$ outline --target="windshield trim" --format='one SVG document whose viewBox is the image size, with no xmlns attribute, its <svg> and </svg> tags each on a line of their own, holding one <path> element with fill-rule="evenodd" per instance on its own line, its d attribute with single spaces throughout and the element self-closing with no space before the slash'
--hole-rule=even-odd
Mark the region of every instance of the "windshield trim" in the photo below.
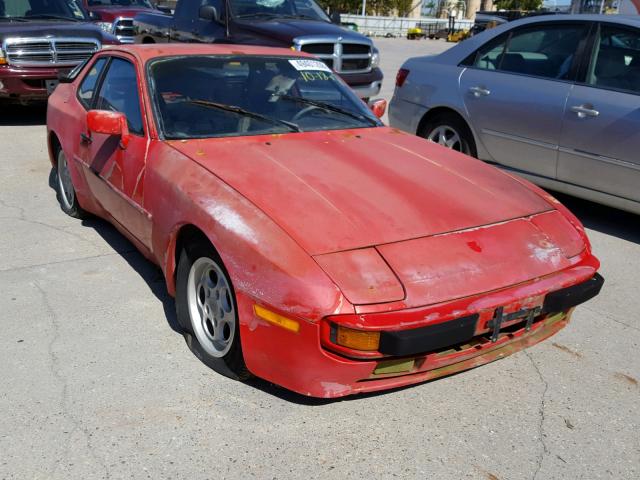
<svg viewBox="0 0 640 480">
<path fill-rule="evenodd" d="M 152 69 L 155 63 L 165 60 L 177 60 L 198 57 L 225 59 L 237 58 L 240 56 L 246 58 L 257 58 L 262 59 L 266 58 L 281 59 L 305 59 L 310 58 L 305 56 L 287 55 L 249 55 L 227 54 L 189 54 L 185 55 L 168 55 L 158 56 L 148 60 L 144 68 L 147 86 L 147 93 L 149 97 L 153 120 L 158 139 L 162 141 L 169 141 L 199 139 L 215 139 L 253 137 L 263 135 L 271 135 L 274 133 L 268 132 L 245 133 L 242 135 L 233 134 L 223 135 L 214 135 L 182 137 L 175 137 L 167 135 L 162 121 L 155 88 L 155 82 L 152 73 Z M 302 133 L 312 133 L 355 129 L 378 128 L 385 125 L 377 119 L 378 124 L 363 124 L 362 126 L 354 125 L 346 127 L 340 127 L 312 130 L 305 130 L 300 132 L 290 131 L 278 133 L 278 135 L 298 135 Z"/>
</svg>

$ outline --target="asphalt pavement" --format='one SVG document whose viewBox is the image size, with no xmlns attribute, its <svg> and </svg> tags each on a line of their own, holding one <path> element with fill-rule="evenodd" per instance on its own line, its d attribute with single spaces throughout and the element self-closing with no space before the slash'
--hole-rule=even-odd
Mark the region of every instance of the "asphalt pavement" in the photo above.
<svg viewBox="0 0 640 480">
<path fill-rule="evenodd" d="M 189 350 L 175 327 L 174 302 L 166 293 L 161 273 L 107 223 L 96 219 L 81 222 L 63 215 L 56 202 L 45 145 L 44 108 L 3 108 L 0 115 L 0 479 L 100 479 L 104 478 L 201 479 L 245 478 L 272 479 L 416 478 L 423 479 L 640 479 L 640 217 L 565 196 L 560 197 L 585 223 L 607 282 L 600 296 L 576 310 L 571 324 L 554 337 L 526 351 L 482 367 L 439 380 L 394 391 L 330 401 L 306 399 L 261 381 L 240 384 L 208 370 Z M 450 46 L 441 41 L 378 40 L 386 82 L 382 96 L 390 98 L 397 69 L 406 57 L 440 51 Z"/>
</svg>

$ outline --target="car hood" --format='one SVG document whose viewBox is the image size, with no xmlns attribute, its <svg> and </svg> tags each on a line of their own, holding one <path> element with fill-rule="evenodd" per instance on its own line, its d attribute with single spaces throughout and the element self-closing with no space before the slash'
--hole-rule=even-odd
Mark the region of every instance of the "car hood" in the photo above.
<svg viewBox="0 0 640 480">
<path fill-rule="evenodd" d="M 227 183 L 268 215 L 311 255 L 316 255 L 396 242 L 496 223 L 553 209 L 544 199 L 503 172 L 482 162 L 391 128 L 381 127 L 360 129 L 265 136 L 173 141 L 169 143 Z"/>
<path fill-rule="evenodd" d="M 93 6 L 88 8 L 88 10 L 99 15 L 101 21 L 113 22 L 117 18 L 121 17 L 128 18 L 134 18 L 137 14 L 145 12 L 152 12 L 156 10 L 140 7 L 103 7 Z"/>
<path fill-rule="evenodd" d="M 89 22 L 83 23 L 68 21 L 31 21 L 27 22 L 6 22 L 0 23 L 0 41 L 12 37 L 36 37 L 41 38 L 56 37 L 77 38 L 75 37 L 94 38 L 102 41 L 104 37 L 98 27 Z"/>
<path fill-rule="evenodd" d="M 234 24 L 235 28 L 251 31 L 268 38 L 274 38 L 287 45 L 291 45 L 294 38 L 305 36 L 331 36 L 340 37 L 345 41 L 352 39 L 360 42 L 369 40 L 359 33 L 348 30 L 331 23 L 319 21 L 286 19 L 281 19 L 250 21 L 244 19 L 241 21 L 235 20 Z"/>
</svg>

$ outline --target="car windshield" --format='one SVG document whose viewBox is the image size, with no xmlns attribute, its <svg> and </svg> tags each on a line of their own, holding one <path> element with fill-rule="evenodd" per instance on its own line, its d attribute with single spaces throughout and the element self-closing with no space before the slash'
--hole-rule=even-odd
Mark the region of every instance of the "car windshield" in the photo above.
<svg viewBox="0 0 640 480">
<path fill-rule="evenodd" d="M 0 19 L 20 19 L 65 20 L 80 21 L 89 20 L 80 4 L 80 0 L 0 0 Z"/>
<path fill-rule="evenodd" d="M 139 7 L 152 9 L 153 7 L 149 0 L 88 0 L 88 5 L 91 6 L 116 7 Z"/>
<path fill-rule="evenodd" d="M 358 97 L 323 63 L 315 59 L 294 57 L 237 56 L 190 56 L 164 58 L 153 61 L 149 68 L 151 91 L 157 108 L 159 124 L 166 138 L 173 139 L 242 136 L 303 131 L 312 131 L 375 127 L 382 124 Z"/>
<path fill-rule="evenodd" d="M 282 18 L 298 18 L 329 22 L 331 21 L 320 6 L 312 0 L 229 0 L 232 16 L 236 18 L 255 19 L 267 19 L 275 17 Z"/>
</svg>

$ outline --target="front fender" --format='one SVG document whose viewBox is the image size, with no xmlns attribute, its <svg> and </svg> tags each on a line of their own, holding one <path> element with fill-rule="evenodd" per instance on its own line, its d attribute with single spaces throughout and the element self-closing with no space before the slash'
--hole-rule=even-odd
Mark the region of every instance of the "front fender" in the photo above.
<svg viewBox="0 0 640 480">
<path fill-rule="evenodd" d="M 152 249 L 165 274 L 168 291 L 174 295 L 175 287 L 176 239 L 181 227 L 191 224 L 201 230 L 215 247 L 230 275 L 238 296 L 245 296 L 277 309 L 284 314 L 310 321 L 317 321 L 332 311 L 353 311 L 353 307 L 345 300 L 337 287 L 306 252 L 284 231 L 251 202 L 207 170 L 170 146 L 160 142 L 154 142 L 149 153 L 145 206 L 153 215 Z"/>
</svg>

